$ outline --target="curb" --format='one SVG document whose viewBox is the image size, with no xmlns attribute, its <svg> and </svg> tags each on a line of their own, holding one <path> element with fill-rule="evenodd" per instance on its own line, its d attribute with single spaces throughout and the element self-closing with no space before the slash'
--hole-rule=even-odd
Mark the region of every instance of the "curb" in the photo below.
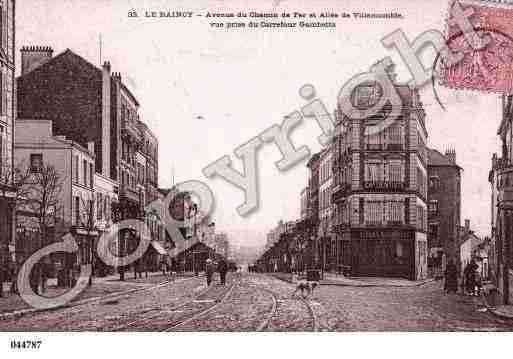
<svg viewBox="0 0 513 359">
<path fill-rule="evenodd" d="M 55 307 L 51 308 L 29 308 L 7 313 L 0 313 L 0 321 L 2 320 L 16 318 L 21 317 L 25 315 L 46 312 L 66 308 L 70 308 L 90 303 L 91 302 L 99 301 L 110 298 L 114 297 L 118 297 L 142 291 L 152 290 L 166 285 L 170 283 L 174 283 L 183 281 L 188 280 L 196 277 L 188 277 L 180 281 L 174 280 L 175 281 L 168 280 L 157 284 L 151 287 L 130 289 L 125 291 L 121 291 L 112 293 L 102 296 L 93 297 L 69 303 Z"/>
<path fill-rule="evenodd" d="M 485 307 L 486 307 L 487 311 L 491 313 L 495 316 L 501 319 L 512 320 L 513 320 L 513 316 L 510 316 L 503 314 L 496 310 L 496 307 L 491 306 L 488 302 L 485 295 L 481 295 L 482 302 Z"/>
<path fill-rule="evenodd" d="M 348 283 L 344 283 L 340 282 L 338 283 L 334 281 L 328 282 L 321 280 L 318 285 L 329 286 L 336 286 L 359 287 L 400 287 L 404 288 L 421 286 L 435 281 L 437 279 L 431 278 L 418 283 L 414 283 L 410 285 L 390 284 L 377 284 L 357 282 L 352 284 Z M 271 274 L 270 275 L 275 278 L 289 283 L 293 283 L 292 280 Z"/>
</svg>

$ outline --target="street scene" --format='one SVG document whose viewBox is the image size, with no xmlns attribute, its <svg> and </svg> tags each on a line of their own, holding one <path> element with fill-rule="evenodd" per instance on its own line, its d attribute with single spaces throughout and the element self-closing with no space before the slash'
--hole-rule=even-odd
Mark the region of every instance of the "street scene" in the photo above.
<svg viewBox="0 0 513 359">
<path fill-rule="evenodd" d="M 313 6 L 308 13 L 277 0 L 270 10 L 161 10 L 106 1 L 96 7 L 83 3 L 0 0 L 0 332 L 504 332 L 513 330 L 513 21 L 513 5 L 467 0 L 399 7 L 393 0 L 386 0 L 384 10 L 364 12 L 352 1 L 353 11 Z M 426 44 L 435 48 L 433 69 L 423 65 L 420 50 Z M 418 27 L 425 12 L 438 21 L 434 29 Z M 262 31 L 247 48 L 246 19 L 253 31 Z M 30 21 L 33 8 L 46 15 L 42 21 Z M 347 21 L 351 36 L 337 22 Z M 312 48 L 305 57 L 305 37 Z M 310 32 L 287 32 L 296 26 Z M 169 40 L 170 29 L 181 36 Z"/>
<path fill-rule="evenodd" d="M 225 286 L 221 286 L 217 277 L 209 288 L 204 277 L 179 278 L 160 284 L 144 283 L 135 293 L 113 296 L 48 312 L 1 319 L 1 329 L 7 331 L 64 331 L 293 331 L 442 331 L 511 331 L 511 322 L 488 314 L 480 301 L 474 298 L 443 294 L 439 283 L 431 282 L 419 287 L 413 287 L 383 280 L 373 286 L 322 285 L 307 299 L 292 294 L 296 287 L 285 278 L 253 273 L 230 273 Z"/>
</svg>

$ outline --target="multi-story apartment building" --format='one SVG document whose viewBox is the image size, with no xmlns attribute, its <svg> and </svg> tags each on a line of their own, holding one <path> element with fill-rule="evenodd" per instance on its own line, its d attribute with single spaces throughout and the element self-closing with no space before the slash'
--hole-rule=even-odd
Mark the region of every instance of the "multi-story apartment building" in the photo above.
<svg viewBox="0 0 513 359">
<path fill-rule="evenodd" d="M 317 237 L 319 238 L 320 254 L 323 269 L 331 268 L 335 266 L 335 239 L 332 235 L 332 200 L 331 196 L 332 178 L 332 157 L 330 148 L 327 148 L 320 152 L 319 175 L 319 213 L 318 215 L 319 221 Z"/>
<path fill-rule="evenodd" d="M 2 0 L 0 3 L 0 47 L 3 51 L 0 51 L 0 214 L 0 266 L 8 267 L 9 263 L 15 260 L 15 233 L 16 229 L 15 218 L 15 206 L 16 192 L 13 186 L 13 165 L 14 127 L 13 123 L 15 116 L 15 84 L 14 80 L 15 66 L 15 58 L 14 54 L 15 42 L 15 4 L 14 0 Z"/>
<path fill-rule="evenodd" d="M 387 106 L 372 117 L 363 119 L 349 118 L 338 108 L 336 112 L 336 127 L 332 145 L 333 167 L 333 197 L 335 230 L 339 247 L 339 263 L 349 268 L 353 275 L 376 275 L 397 276 L 420 280 L 427 276 L 427 240 L 426 236 L 427 222 L 427 154 L 426 150 L 427 132 L 424 121 L 425 114 L 417 91 L 406 85 L 394 83 L 394 87 L 403 102 L 401 115 L 390 125 L 379 131 L 374 130 L 387 115 Z M 367 108 L 379 99 L 380 92 L 376 82 L 368 82 L 357 87 L 352 100 L 356 107 Z M 389 68 L 389 78 L 394 79 L 393 69 Z"/>
<path fill-rule="evenodd" d="M 140 150 L 143 154 L 145 158 L 145 167 L 140 170 L 144 173 L 139 174 L 144 177 L 146 203 L 153 201 L 159 197 L 158 184 L 158 139 L 145 123 L 141 121 L 138 122 L 142 137 L 142 142 L 140 148 Z"/>
<path fill-rule="evenodd" d="M 307 166 L 309 169 L 307 209 L 307 224 L 305 227 L 306 236 L 310 238 L 308 245 L 307 251 L 309 254 L 308 263 L 304 263 L 310 267 L 319 267 L 321 255 L 320 253 L 321 247 L 319 244 L 318 230 L 319 226 L 319 207 L 320 203 L 319 194 L 319 187 L 320 157 L 320 153 L 315 153 L 308 161 Z"/>
<path fill-rule="evenodd" d="M 53 229 L 51 238 L 43 238 L 49 243 L 58 240 L 66 233 L 71 232 L 79 243 L 79 250 L 75 257 L 75 264 L 86 264 L 91 262 L 91 248 L 92 242 L 98 235 L 96 227 L 96 215 L 94 205 L 94 176 L 95 172 L 94 163 L 94 143 L 89 143 L 88 149 L 63 136 L 55 136 L 52 132 L 52 125 L 51 121 L 16 119 L 16 135 L 14 156 L 16 166 L 24 174 L 28 170 L 34 173 L 40 172 L 43 166 L 50 166 L 55 169 L 57 183 L 56 190 L 52 191 L 52 187 L 45 185 L 46 181 L 37 184 L 40 192 L 43 188 L 47 193 L 47 200 L 52 202 L 58 198 L 58 203 L 54 204 L 52 209 L 43 207 L 51 220 L 47 221 Z M 28 205 L 21 208 L 21 212 L 25 214 L 20 219 L 20 225 L 39 229 L 37 225 L 39 208 L 33 208 Z M 36 194 L 29 192 L 24 195 L 30 199 L 42 201 Z"/>
<path fill-rule="evenodd" d="M 118 201 L 111 209 L 115 221 L 127 218 L 142 219 L 145 214 L 143 208 L 148 202 L 148 189 L 151 193 L 151 197 L 155 198 L 155 182 L 158 177 L 156 163 L 157 153 L 156 138 L 142 122 L 138 115 L 139 103 L 134 95 L 123 82 L 120 73 L 112 73 L 110 62 L 106 62 L 99 68 L 68 49 L 54 58 L 52 49 L 48 47 L 32 47 L 22 47 L 22 69 L 21 76 L 17 78 L 17 106 L 18 117 L 39 120 L 52 120 L 53 135 L 66 137 L 84 146 L 93 141 L 95 148 L 95 170 L 104 177 L 117 183 Z M 138 241 L 127 230 L 121 236 L 119 252 L 124 253 L 136 247 Z M 153 171 L 147 170 L 148 166 L 153 166 Z M 149 177 L 153 183 L 147 183 Z"/>
<path fill-rule="evenodd" d="M 436 150 L 428 148 L 428 264 L 428 268 L 433 276 L 441 276 L 448 260 L 452 260 L 459 268 L 459 247 L 457 230 L 460 225 L 461 211 L 461 174 L 462 168 L 456 164 L 456 152 L 452 149 L 448 150 L 443 154 Z"/>
<path fill-rule="evenodd" d="M 69 49 L 54 57 L 52 48 L 47 47 L 23 47 L 21 51 L 22 57 L 22 72 L 17 82 L 18 117 L 23 118 L 52 120 L 54 135 L 64 135 L 84 146 L 91 141 L 95 143 L 96 163 L 96 170 L 104 176 L 119 183 L 119 198 L 121 207 L 126 212 L 124 218 L 129 216 L 137 218 L 142 217 L 142 208 L 151 198 L 157 198 L 158 168 L 157 164 L 158 146 L 156 137 L 141 120 L 138 113 L 139 101 L 123 82 L 120 73 L 112 73 L 110 62 L 105 62 L 101 68 L 95 66 Z"/>
</svg>

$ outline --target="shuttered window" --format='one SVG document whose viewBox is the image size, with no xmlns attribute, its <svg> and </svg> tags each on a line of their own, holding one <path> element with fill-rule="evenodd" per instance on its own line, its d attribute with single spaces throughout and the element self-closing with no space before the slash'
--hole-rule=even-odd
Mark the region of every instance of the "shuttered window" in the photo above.
<svg viewBox="0 0 513 359">
<path fill-rule="evenodd" d="M 383 203 L 384 202 L 380 201 L 368 200 L 370 201 L 366 201 L 365 205 L 365 220 L 366 224 L 375 225 L 377 225 L 382 224 L 383 214 Z"/>
<path fill-rule="evenodd" d="M 388 221 L 394 223 L 398 224 L 400 223 L 404 223 L 404 202 L 402 201 L 389 201 L 388 204 Z"/>
</svg>

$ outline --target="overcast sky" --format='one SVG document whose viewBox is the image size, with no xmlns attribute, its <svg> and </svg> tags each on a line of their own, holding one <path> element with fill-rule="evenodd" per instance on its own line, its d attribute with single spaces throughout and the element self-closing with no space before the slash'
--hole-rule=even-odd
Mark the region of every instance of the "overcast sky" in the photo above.
<svg viewBox="0 0 513 359">
<path fill-rule="evenodd" d="M 206 179 L 201 172 L 204 167 L 224 155 L 230 155 L 235 166 L 241 171 L 241 163 L 233 156 L 233 150 L 306 103 L 297 93 L 302 84 L 311 83 L 330 111 L 334 109 L 339 88 L 351 75 L 364 71 L 383 56 L 391 56 L 398 64 L 399 80 L 410 78 L 396 51 L 385 49 L 379 41 L 383 36 L 399 28 L 403 29 L 410 39 L 429 29 L 443 29 L 448 0 L 316 1 L 314 6 L 307 1 L 229 1 L 51 0 L 26 0 L 17 3 L 17 59 L 19 64 L 19 48 L 24 45 L 52 46 L 57 54 L 69 48 L 95 64 L 100 64 L 99 37 L 102 33 L 102 58 L 111 62 L 114 71 L 119 71 L 141 101 L 141 117 L 159 137 L 160 185 L 164 187 L 171 185 L 171 167 L 175 168 L 177 182 L 192 179 L 204 180 L 212 189 L 218 202 L 214 218 L 219 229 L 228 230 L 231 241 L 263 245 L 266 232 L 280 219 L 291 220 L 299 217 L 299 193 L 308 180 L 304 162 L 285 172 L 278 171 L 274 164 L 281 156 L 275 145 L 265 145 L 259 153 L 260 208 L 248 218 L 240 218 L 235 209 L 243 202 L 243 193 L 221 179 Z M 490 186 L 487 180 L 492 154 L 500 149 L 496 132 L 500 119 L 499 96 L 468 91 L 439 90 L 448 111 L 443 111 L 435 101 L 428 86 L 422 92 L 429 135 L 429 145 L 441 151 L 448 147 L 455 148 L 459 165 L 464 168 L 462 187 L 462 220 L 470 217 L 473 228 L 484 235 L 490 232 Z M 218 30 L 210 28 L 207 19 L 200 17 L 189 19 L 129 19 L 127 13 L 135 8 L 141 16 L 145 10 L 183 10 L 196 12 L 254 10 L 262 12 L 303 11 L 367 12 L 396 11 L 405 15 L 403 20 L 337 20 L 337 29 Z M 321 149 L 316 139 L 321 131 L 312 120 L 306 120 L 291 135 L 296 146 L 307 145 L 312 153 Z M 433 60 L 433 53 L 426 52 L 426 63 Z"/>
</svg>

